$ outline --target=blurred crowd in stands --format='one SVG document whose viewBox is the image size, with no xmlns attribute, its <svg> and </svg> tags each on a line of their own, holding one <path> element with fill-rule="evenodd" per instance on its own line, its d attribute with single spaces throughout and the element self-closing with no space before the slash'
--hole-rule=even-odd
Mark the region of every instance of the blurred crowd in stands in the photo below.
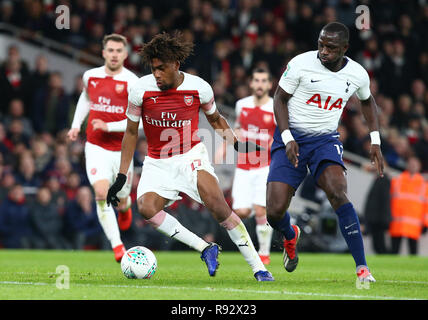
<svg viewBox="0 0 428 320">
<path fill-rule="evenodd" d="M 347 25 L 351 31 L 350 47 L 346 55 L 364 65 L 371 78 L 371 91 L 378 104 L 384 157 L 390 167 L 404 171 L 408 158 L 415 156 L 421 161 L 421 171 L 428 174 L 428 2 L 415 0 L 404 1 L 368 0 L 364 1 L 344 0 L 316 0 L 308 1 L 286 0 L 182 0 L 109 1 L 103 0 L 25 0 L 19 1 L 3 0 L 0 5 L 0 23 L 7 23 L 23 29 L 22 38 L 27 41 L 43 37 L 60 42 L 65 47 L 72 47 L 96 56 L 101 56 L 103 35 L 115 32 L 125 35 L 129 42 L 129 56 L 125 65 L 140 76 L 151 72 L 141 65 L 138 53 L 139 47 L 159 32 L 181 30 L 187 38 L 195 43 L 194 53 L 182 66 L 182 70 L 196 74 L 207 80 L 213 87 L 217 105 L 225 110 L 233 110 L 235 101 L 250 94 L 248 80 L 251 70 L 258 66 L 268 68 L 273 74 L 274 89 L 288 61 L 296 55 L 307 50 L 316 50 L 319 31 L 328 22 L 339 21 Z M 86 176 L 83 158 L 84 137 L 77 143 L 67 141 L 65 134 L 71 123 L 77 101 L 83 86 L 81 78 L 77 76 L 72 93 L 64 88 L 61 71 L 50 71 L 48 58 L 42 55 L 35 57 L 35 69 L 28 68 L 29 62 L 23 60 L 17 46 L 11 45 L 7 50 L 6 59 L 0 62 L 0 173 L 0 232 L 6 240 L 8 234 L 18 236 L 8 244 L 2 241 L 2 246 L 23 246 L 22 239 L 34 239 L 23 245 L 37 247 L 50 247 L 53 242 L 63 247 L 81 247 L 88 238 L 99 247 L 106 247 L 101 236 L 103 231 L 96 222 L 96 212 Z M 370 145 L 368 129 L 362 118 L 358 100 L 350 99 L 338 129 L 346 150 L 367 158 Z M 361 3 L 370 7 L 370 30 L 358 30 L 355 26 L 355 7 Z M 55 7 L 63 4 L 70 8 L 70 29 L 57 29 Z M 135 166 L 140 167 L 145 155 L 146 144 L 142 137 L 135 155 Z M 65 227 L 72 234 L 66 239 L 61 231 Z M 52 234 L 60 240 L 47 239 L 43 234 Z M 186 200 L 177 205 L 195 206 Z M 205 230 L 207 236 L 212 236 L 213 230 Z M 134 224 L 145 224 L 136 217 Z M 138 183 L 138 170 L 134 182 Z"/>
</svg>

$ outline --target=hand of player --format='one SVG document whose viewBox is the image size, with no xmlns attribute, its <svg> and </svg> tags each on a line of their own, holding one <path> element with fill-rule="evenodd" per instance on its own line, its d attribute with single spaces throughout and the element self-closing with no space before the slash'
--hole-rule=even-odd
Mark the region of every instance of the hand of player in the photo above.
<svg viewBox="0 0 428 320">
<path fill-rule="evenodd" d="M 102 120 L 98 119 L 93 119 L 91 122 L 94 131 L 97 130 L 108 131 L 107 123 Z"/>
<path fill-rule="evenodd" d="M 79 128 L 72 128 L 68 131 L 67 136 L 71 141 L 75 141 L 77 138 L 79 134 L 80 130 Z"/>
<path fill-rule="evenodd" d="M 111 204 L 116 207 L 120 201 L 118 197 L 117 198 L 117 193 L 121 190 L 125 183 L 126 183 L 127 177 L 125 174 L 120 173 L 119 172 L 115 181 L 111 187 L 110 185 L 110 187 L 107 194 L 107 205 L 110 206 L 110 204 Z"/>
<path fill-rule="evenodd" d="M 296 168 L 298 167 L 298 163 L 299 149 L 297 142 L 293 140 L 293 141 L 288 142 L 286 146 L 286 153 L 287 157 L 289 160 L 294 166 Z"/>
<path fill-rule="evenodd" d="M 242 153 L 247 153 L 255 151 L 261 151 L 265 150 L 264 148 L 250 141 L 240 142 L 241 141 L 236 141 L 234 144 L 234 148 L 237 152 Z"/>
<path fill-rule="evenodd" d="M 380 177 L 383 177 L 384 175 L 383 170 L 384 172 L 384 162 L 382 153 L 380 147 L 380 145 L 372 144 L 370 150 L 370 157 L 372 165 L 375 165 L 376 168 Z"/>
</svg>

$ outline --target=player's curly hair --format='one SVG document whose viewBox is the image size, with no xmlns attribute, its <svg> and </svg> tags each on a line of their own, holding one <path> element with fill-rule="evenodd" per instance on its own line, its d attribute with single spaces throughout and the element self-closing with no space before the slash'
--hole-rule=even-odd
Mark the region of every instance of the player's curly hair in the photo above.
<svg viewBox="0 0 428 320">
<path fill-rule="evenodd" d="M 149 42 L 143 45 L 139 53 L 142 58 L 142 62 L 149 67 L 152 59 L 156 58 L 164 62 L 173 62 L 177 61 L 182 64 L 188 56 L 193 53 L 194 44 L 186 40 L 181 32 L 176 31 L 171 35 L 165 32 L 158 34 Z"/>
</svg>

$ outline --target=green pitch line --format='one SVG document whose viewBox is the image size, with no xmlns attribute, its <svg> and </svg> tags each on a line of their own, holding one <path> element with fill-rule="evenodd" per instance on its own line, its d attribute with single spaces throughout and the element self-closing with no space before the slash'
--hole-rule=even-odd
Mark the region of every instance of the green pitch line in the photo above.
<svg viewBox="0 0 428 320">
<path fill-rule="evenodd" d="M 155 252 L 158 262 L 158 269 L 151 280 L 136 280 L 126 279 L 121 272 L 119 264 L 114 261 L 112 253 L 108 251 L 44 251 L 0 250 L 0 299 L 5 300 L 25 299 L 80 300 L 102 299 L 111 300 L 125 299 L 164 300 L 302 300 L 328 299 L 339 300 L 367 300 L 428 299 L 428 257 L 386 256 L 368 256 L 367 260 L 377 282 L 368 286 L 357 285 L 353 261 L 350 255 L 300 253 L 298 267 L 294 273 L 287 273 L 281 265 L 282 258 L 279 253 L 273 254 L 271 264 L 268 268 L 277 280 L 273 282 L 259 283 L 253 278 L 252 271 L 238 252 L 224 252 L 220 254 L 220 267 L 215 278 L 209 277 L 205 264 L 200 260 L 198 253 L 192 251 L 184 252 Z"/>
</svg>

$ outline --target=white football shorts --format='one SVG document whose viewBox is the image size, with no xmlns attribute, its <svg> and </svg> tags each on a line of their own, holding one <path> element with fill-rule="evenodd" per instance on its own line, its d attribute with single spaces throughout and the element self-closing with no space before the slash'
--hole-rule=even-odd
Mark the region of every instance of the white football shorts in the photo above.
<svg viewBox="0 0 428 320">
<path fill-rule="evenodd" d="M 96 181 L 103 180 L 108 180 L 110 185 L 112 185 L 116 179 L 120 166 L 121 151 L 110 151 L 91 143 L 87 142 L 85 144 L 85 148 L 86 170 L 89 182 L 93 185 Z M 132 159 L 127 175 L 127 180 L 120 192 L 116 195 L 120 198 L 124 198 L 128 197 L 131 191 L 132 185 L 133 169 L 134 167 Z"/>
<path fill-rule="evenodd" d="M 266 207 L 266 195 L 267 179 L 269 172 L 269 165 L 261 168 L 249 170 L 244 170 L 236 167 L 235 171 L 232 189 L 233 209 L 238 209 L 251 208 L 255 205 Z"/>
<path fill-rule="evenodd" d="M 207 149 L 203 143 L 199 143 L 186 153 L 172 156 L 173 157 L 162 159 L 157 159 L 146 156 L 145 158 L 141 176 L 137 190 L 137 199 L 146 193 L 153 192 L 166 199 L 170 200 L 166 206 L 173 204 L 176 200 L 180 200 L 179 192 L 183 192 L 196 201 L 203 204 L 198 191 L 197 184 L 197 171 L 204 170 L 208 172 L 218 180 L 210 161 Z"/>
</svg>

